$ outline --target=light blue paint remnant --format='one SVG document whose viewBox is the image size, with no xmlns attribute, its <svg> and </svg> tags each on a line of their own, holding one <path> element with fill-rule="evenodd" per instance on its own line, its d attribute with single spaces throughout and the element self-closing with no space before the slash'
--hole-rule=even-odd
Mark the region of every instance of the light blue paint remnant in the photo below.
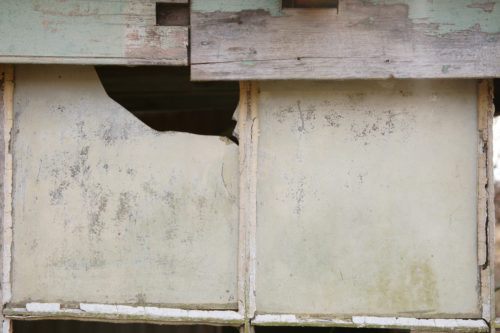
<svg viewBox="0 0 500 333">
<path fill-rule="evenodd" d="M 444 74 L 448 73 L 450 66 L 451 65 L 443 65 L 442 68 L 442 73 L 444 73 Z"/>
<path fill-rule="evenodd" d="M 281 9 L 281 0 L 192 0 L 192 11 L 206 13 L 219 11 L 224 12 L 237 12 L 245 10 L 264 10 L 269 12 L 273 16 L 282 16 Z"/>
<path fill-rule="evenodd" d="M 430 1 L 398 0 L 367 0 L 367 2 L 376 5 L 404 5 L 408 6 L 408 17 L 416 24 L 436 24 L 435 30 L 427 30 L 425 34 L 437 35 L 441 35 L 449 33 L 480 29 L 480 31 L 491 34 L 500 33 L 500 0 L 441 0 L 429 2 Z"/>
<path fill-rule="evenodd" d="M 255 66 L 257 63 L 257 61 L 249 60 L 243 60 L 242 63 L 244 66 Z"/>
</svg>

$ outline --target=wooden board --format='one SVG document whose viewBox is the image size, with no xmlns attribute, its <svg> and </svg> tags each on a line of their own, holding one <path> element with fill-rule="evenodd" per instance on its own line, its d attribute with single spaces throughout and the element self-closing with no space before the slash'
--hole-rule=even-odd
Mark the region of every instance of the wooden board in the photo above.
<svg viewBox="0 0 500 333">
<path fill-rule="evenodd" d="M 0 63 L 62 63 L 85 64 L 138 64 L 187 65 L 188 26 L 156 26 L 156 5 L 154 0 L 99 1 L 95 0 L 28 0 L 24 1 L 12 0 L 0 1 L 0 30 L 2 34 L 0 38 Z M 169 1 L 177 4 L 184 1 Z"/>
<path fill-rule="evenodd" d="M 338 9 L 281 9 L 279 0 L 243 1 L 239 0 L 229 3 L 219 0 L 193 0 L 191 18 L 191 50 L 192 80 L 307 79 L 341 79 L 364 78 L 461 78 L 500 76 L 500 1 L 454 0 L 426 1 L 394 0 L 340 0 Z"/>
</svg>

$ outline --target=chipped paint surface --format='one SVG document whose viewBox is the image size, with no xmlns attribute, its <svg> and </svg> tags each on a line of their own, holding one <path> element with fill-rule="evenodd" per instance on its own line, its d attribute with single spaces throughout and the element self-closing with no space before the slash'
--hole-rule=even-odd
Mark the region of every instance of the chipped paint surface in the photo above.
<svg viewBox="0 0 500 333">
<path fill-rule="evenodd" d="M 285 9 L 282 16 L 274 17 L 267 7 L 248 9 L 226 8 L 208 12 L 193 11 L 191 17 L 191 79 L 196 80 L 258 80 L 281 79 L 346 79 L 427 78 L 471 78 L 496 77 L 500 75 L 500 58 L 496 55 L 500 53 L 500 1 L 486 2 L 467 0 L 412 1 L 408 0 L 344 0 L 339 3 L 339 10 L 309 9 Z M 206 7 L 218 0 L 197 0 Z"/>
<path fill-rule="evenodd" d="M 152 59 L 159 59 L 165 63 L 187 64 L 187 27 L 156 27 L 155 1 L 136 1 L 54 0 L 1 0 L 0 5 L 0 31 L 4 32 L 0 48 L 0 56 L 25 57 L 25 61 L 40 61 L 28 58 L 42 57 L 47 61 L 55 57 L 60 58 L 52 61 L 57 63 L 62 58 L 78 59 L 79 63 L 85 63 L 85 58 L 92 58 L 94 63 L 99 63 L 98 58 L 104 58 L 100 63 L 106 63 L 107 58 L 119 63 L 121 58 L 130 58 L 130 63 L 148 62 Z"/>
<path fill-rule="evenodd" d="M 470 30 L 478 30 L 483 32 L 496 34 L 500 33 L 500 1 L 496 0 L 449 0 L 427 1 L 399 0 L 368 0 L 368 2 L 378 5 L 398 5 L 402 4 L 408 7 L 408 15 L 414 24 L 421 24 L 428 27 L 427 33 L 431 35 L 439 35 Z"/>
<path fill-rule="evenodd" d="M 47 316 L 53 316 L 77 318 L 94 318 L 107 319 L 120 318 L 122 319 L 161 322 L 168 323 L 217 323 L 229 325 L 240 324 L 243 322 L 243 318 L 237 311 L 217 311 L 189 310 L 148 306 L 134 306 L 118 305 L 98 304 L 80 303 L 77 308 L 73 307 L 67 309 L 58 303 L 42 303 L 34 302 L 26 304 L 24 308 L 15 307 L 7 309 L 8 317 L 15 318 L 20 316 L 25 317 L 37 318 Z"/>
<path fill-rule="evenodd" d="M 469 329 L 475 331 L 488 331 L 488 326 L 483 320 L 443 319 L 422 319 L 398 317 L 378 317 L 354 316 L 350 319 L 326 319 L 301 317 L 296 315 L 286 314 L 282 315 L 257 315 L 252 323 L 256 325 L 281 325 L 285 324 L 289 325 L 306 326 L 329 326 L 352 327 L 376 327 L 407 328 L 448 329 Z"/>
<path fill-rule="evenodd" d="M 0 206 L 2 210 L 2 228 L 1 226 L 2 235 L 0 239 L 2 257 L 1 260 L 1 272 L 0 276 L 1 284 L 1 307 L 0 311 L 1 329 L 0 333 L 7 333 L 11 331 L 11 321 L 7 319 L 3 316 L 3 309 L 6 303 L 10 301 L 11 297 L 11 274 L 12 252 L 12 240 L 13 236 L 12 229 L 12 200 L 11 196 L 12 190 L 13 160 L 11 150 L 11 132 L 13 125 L 13 102 L 14 80 L 14 67 L 11 65 L 0 65 L 0 115 L 2 118 L 0 122 L 2 128 L 0 130 L 0 143 L 2 146 L 0 154 L 0 167 L 1 177 L 0 182 L 1 198 Z"/>
<path fill-rule="evenodd" d="M 149 128 L 106 95 L 92 67 L 56 66 L 18 66 L 14 106 L 14 231 L 13 302 L 72 302 L 136 304 L 164 304 L 190 308 L 231 309 L 236 307 L 237 257 L 238 147 L 227 139 L 174 132 L 159 133 Z"/>
<path fill-rule="evenodd" d="M 261 313 L 299 313 L 319 315 L 343 315 L 364 314 L 380 316 L 441 317 L 476 317 L 480 315 L 478 290 L 477 245 L 477 123 L 476 86 L 474 81 L 404 81 L 291 82 L 262 82 L 259 106 L 260 120 L 257 227 L 257 310 Z"/>
</svg>

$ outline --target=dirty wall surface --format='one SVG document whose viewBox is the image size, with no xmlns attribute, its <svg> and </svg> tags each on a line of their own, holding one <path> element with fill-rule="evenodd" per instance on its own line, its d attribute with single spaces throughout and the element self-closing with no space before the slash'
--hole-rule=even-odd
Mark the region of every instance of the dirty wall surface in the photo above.
<svg viewBox="0 0 500 333">
<path fill-rule="evenodd" d="M 166 304 L 184 307 L 221 309 L 236 308 L 237 234 L 237 146 L 226 139 L 173 132 L 159 133 L 144 125 L 130 113 L 107 96 L 92 67 L 58 66 L 17 66 L 14 105 L 13 151 L 14 157 L 14 195 L 13 304 L 31 301 L 56 302 L 84 302 L 134 304 Z"/>
<path fill-rule="evenodd" d="M 477 223 L 477 128 L 476 85 L 475 81 L 388 80 L 390 81 L 296 82 L 268 81 L 260 84 L 259 117 L 260 124 L 257 203 L 257 311 L 272 313 L 399 315 L 413 317 L 447 317 L 460 314 L 464 317 L 478 316 Z"/>
</svg>

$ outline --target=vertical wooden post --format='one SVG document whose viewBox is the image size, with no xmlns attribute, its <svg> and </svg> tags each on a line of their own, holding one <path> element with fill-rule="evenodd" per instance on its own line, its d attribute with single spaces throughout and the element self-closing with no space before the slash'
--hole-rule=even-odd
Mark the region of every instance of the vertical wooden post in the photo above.
<svg viewBox="0 0 500 333">
<path fill-rule="evenodd" d="M 251 332 L 252 328 L 249 321 L 253 319 L 256 310 L 255 305 L 255 258 L 256 215 L 257 157 L 258 135 L 259 131 L 258 127 L 258 87 L 256 82 L 240 82 L 240 98 L 238 109 L 239 151 L 239 166 L 240 176 L 239 189 L 240 199 L 239 222 L 238 288 L 238 300 L 240 313 L 245 316 L 245 332 Z"/>
<path fill-rule="evenodd" d="M 480 271 L 482 316 L 490 325 L 491 332 L 495 332 L 495 297 L 494 264 L 494 244 L 495 222 L 494 195 L 493 160 L 493 131 L 492 133 L 494 111 L 493 96 L 493 81 L 489 79 L 487 80 L 481 80 L 478 85 L 478 125 L 479 143 L 478 150 L 479 154 L 478 159 L 478 262 Z"/>
<path fill-rule="evenodd" d="M 3 309 L 5 305 L 11 298 L 11 283 L 10 279 L 11 273 L 11 257 L 12 235 L 12 157 L 10 149 L 11 131 L 13 123 L 13 100 L 14 78 L 14 67 L 11 65 L 0 65 L 0 172 L 2 181 L 0 194 L 1 196 L 2 220 L 2 235 L 1 239 L 2 245 L 2 255 L 1 278 L 2 285 L 1 292 L 1 296 L 2 302 L 1 306 L 2 314 L 1 318 L 2 320 L 1 333 L 10 333 L 12 329 L 11 321 L 3 318 Z"/>
</svg>

